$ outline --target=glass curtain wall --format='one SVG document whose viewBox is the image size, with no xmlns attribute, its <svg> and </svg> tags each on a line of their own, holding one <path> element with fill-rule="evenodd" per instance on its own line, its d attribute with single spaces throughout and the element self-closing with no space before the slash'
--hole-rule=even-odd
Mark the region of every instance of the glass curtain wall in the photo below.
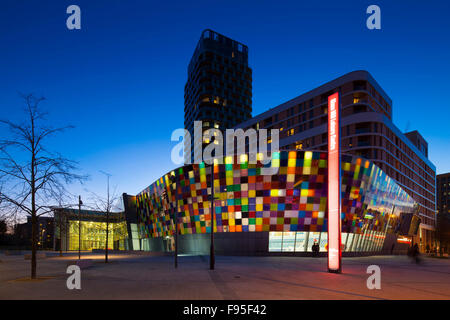
<svg viewBox="0 0 450 320">
<path fill-rule="evenodd" d="M 103 249 L 105 248 L 106 240 L 106 222 L 81 221 L 81 250 Z M 108 229 L 108 249 L 125 250 L 125 241 L 127 237 L 126 222 L 110 222 Z M 79 221 L 73 220 L 69 222 L 69 250 L 78 250 L 79 246 Z"/>
</svg>

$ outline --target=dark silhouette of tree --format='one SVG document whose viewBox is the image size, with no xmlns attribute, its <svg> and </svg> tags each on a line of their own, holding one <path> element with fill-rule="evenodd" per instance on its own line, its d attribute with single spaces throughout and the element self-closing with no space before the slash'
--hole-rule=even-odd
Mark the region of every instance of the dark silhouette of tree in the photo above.
<svg viewBox="0 0 450 320">
<path fill-rule="evenodd" d="M 63 242 L 62 235 L 65 234 L 67 240 L 67 235 L 69 232 L 69 224 L 65 212 L 66 209 L 70 209 L 76 207 L 76 202 L 77 200 L 75 196 L 67 192 L 63 192 L 63 189 L 57 194 L 55 196 L 55 202 L 58 204 L 52 208 L 52 212 L 54 219 L 54 235 L 55 239 L 60 239 L 58 244 L 59 248 L 59 255 L 63 257 L 63 253 L 62 244 Z M 66 249 L 68 244 L 66 240 Z M 55 231 L 58 230 L 58 232 Z"/>
<path fill-rule="evenodd" d="M 9 214 L 14 216 L 25 214 L 31 216 L 32 228 L 31 242 L 32 246 L 31 271 L 31 278 L 36 278 L 36 255 L 38 236 L 38 217 L 50 213 L 52 209 L 50 205 L 60 194 L 66 192 L 65 185 L 77 181 L 81 182 L 88 177 L 73 173 L 77 169 L 76 162 L 67 159 L 58 153 L 49 151 L 46 146 L 47 139 L 73 127 L 69 126 L 56 128 L 45 125 L 45 114 L 41 109 L 40 103 L 46 98 L 38 98 L 31 94 L 21 96 L 25 102 L 25 122 L 17 123 L 7 120 L 0 120 L 0 123 L 9 129 L 10 137 L 0 140 L 0 179 L 2 187 L 0 197 L 1 205 L 8 204 Z"/>
<path fill-rule="evenodd" d="M 0 220 L 0 237 L 5 235 L 7 231 L 7 224 L 5 220 Z"/>
</svg>

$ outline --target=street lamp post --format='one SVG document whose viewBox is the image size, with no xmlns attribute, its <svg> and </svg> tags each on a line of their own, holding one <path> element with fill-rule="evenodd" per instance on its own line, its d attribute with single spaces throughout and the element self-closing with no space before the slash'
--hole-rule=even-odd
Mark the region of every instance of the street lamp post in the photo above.
<svg viewBox="0 0 450 320">
<path fill-rule="evenodd" d="M 176 269 L 178 266 L 178 259 L 177 261 L 178 253 L 178 243 L 177 239 L 178 231 L 178 213 L 177 208 L 175 208 L 176 212 L 175 213 L 176 217 L 175 224 L 175 251 L 174 264 Z"/>
<path fill-rule="evenodd" d="M 105 263 L 108 263 L 108 259 L 109 249 L 108 244 L 109 246 L 109 222 L 111 206 L 110 192 L 109 183 L 111 175 L 111 174 L 108 173 L 101 170 L 99 172 L 103 174 L 107 177 L 107 188 L 106 217 L 106 236 L 105 255 Z"/>
<path fill-rule="evenodd" d="M 176 269 L 178 266 L 178 238 L 177 240 L 178 234 L 178 179 L 179 181 L 178 176 L 175 176 L 175 204 L 174 208 L 175 212 L 175 248 L 174 253 L 175 257 L 174 258 L 174 263 Z"/>
<path fill-rule="evenodd" d="M 214 240 L 214 224 L 215 220 L 214 207 L 214 164 L 215 163 L 211 164 L 211 228 L 210 249 L 210 270 L 214 270 L 215 264 Z"/>
<path fill-rule="evenodd" d="M 169 212 L 172 211 L 172 216 L 174 221 L 175 227 L 174 238 L 175 242 L 174 255 L 174 265 L 176 269 L 178 266 L 178 243 L 177 239 L 178 231 L 178 213 L 177 192 L 178 188 L 176 178 L 175 181 L 175 202 L 176 202 L 175 206 L 171 206 L 171 205 L 167 190 L 163 190 L 163 195 L 166 200 L 169 207 Z M 167 189 L 171 188 L 172 183 L 174 182 L 174 178 L 173 176 L 169 176 L 169 184 L 167 187 Z"/>
<path fill-rule="evenodd" d="M 79 261 L 81 258 L 81 205 L 83 204 L 81 198 L 81 196 L 79 196 L 78 210 L 79 216 L 79 246 L 78 255 Z"/>
</svg>

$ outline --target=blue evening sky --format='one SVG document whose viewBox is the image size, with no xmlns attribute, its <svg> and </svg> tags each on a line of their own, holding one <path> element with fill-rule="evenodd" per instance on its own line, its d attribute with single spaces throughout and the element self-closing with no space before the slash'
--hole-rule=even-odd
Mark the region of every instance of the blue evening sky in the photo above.
<svg viewBox="0 0 450 320">
<path fill-rule="evenodd" d="M 71 0 L 45 1 L 1 0 L 0 8 L 0 117 L 20 121 L 22 103 L 17 92 L 46 96 L 45 109 L 50 112 L 49 122 L 54 125 L 74 124 L 76 128 L 50 141 L 50 147 L 79 162 L 81 172 L 90 174 L 91 178 L 83 187 L 71 186 L 71 192 L 85 194 L 84 187 L 101 194 L 105 188 L 106 180 L 99 170 L 112 174 L 111 183 L 121 193 L 136 194 L 175 166 L 170 159 L 170 152 L 175 143 L 170 141 L 172 130 L 183 127 L 183 97 L 188 63 L 203 29 L 209 28 L 246 44 L 249 48 L 249 63 L 253 71 L 253 116 L 348 72 L 359 69 L 367 69 L 393 100 L 394 122 L 401 131 L 417 129 L 429 143 L 429 157 L 439 173 L 450 172 L 450 105 L 448 101 L 450 65 L 450 5 L 448 1 L 333 1 L 233 0 L 223 1 L 203 0 L 179 1 Z M 374 3 L 381 7 L 382 30 L 366 29 L 366 7 Z M 81 7 L 81 30 L 67 30 L 66 25 L 66 7 L 74 3 Z"/>
</svg>

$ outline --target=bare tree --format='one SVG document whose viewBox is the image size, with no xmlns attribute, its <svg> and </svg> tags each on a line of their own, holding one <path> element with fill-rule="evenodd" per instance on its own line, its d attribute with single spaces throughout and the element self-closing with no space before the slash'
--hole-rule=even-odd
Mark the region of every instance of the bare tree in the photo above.
<svg viewBox="0 0 450 320">
<path fill-rule="evenodd" d="M 76 196 L 62 190 L 58 190 L 60 191 L 55 195 L 55 199 L 56 206 L 52 207 L 52 211 L 54 219 L 55 226 L 54 227 L 54 236 L 55 242 L 57 234 L 59 237 L 59 256 L 63 256 L 62 242 L 63 244 L 62 234 L 66 234 L 66 239 L 69 231 L 69 225 L 67 219 L 64 215 L 65 209 L 73 208 L 77 206 L 76 201 Z M 58 227 L 58 233 L 56 233 L 56 227 Z M 66 242 L 66 252 L 67 250 L 67 240 Z"/>
<path fill-rule="evenodd" d="M 114 191 L 110 192 L 109 178 L 110 180 L 111 175 L 103 171 L 99 171 L 107 177 L 107 189 L 106 196 L 100 196 L 95 193 L 91 192 L 91 200 L 93 203 L 93 208 L 98 211 L 106 213 L 106 233 L 105 256 L 105 263 L 108 263 L 108 255 L 109 247 L 108 249 L 109 235 L 109 230 L 111 214 L 116 214 L 118 211 L 118 206 L 117 204 L 120 199 L 119 195 L 117 193 L 117 187 L 114 187 Z"/>
<path fill-rule="evenodd" d="M 0 194 L 0 201 L 9 205 L 11 215 L 26 214 L 31 216 L 32 228 L 32 239 L 31 278 L 36 278 L 36 257 L 38 228 L 38 217 L 50 213 L 52 209 L 49 205 L 57 198 L 59 193 L 65 191 L 65 185 L 77 181 L 81 182 L 87 177 L 75 173 L 76 163 L 63 157 L 58 153 L 49 151 L 45 145 L 47 139 L 70 128 L 70 126 L 55 128 L 44 125 L 46 113 L 42 112 L 40 104 L 46 98 L 38 98 L 30 94 L 21 96 L 25 102 L 25 120 L 21 125 L 8 120 L 0 120 L 0 124 L 4 125 L 9 129 L 10 135 L 9 139 L 0 139 L 0 178 L 3 188 Z"/>
</svg>

